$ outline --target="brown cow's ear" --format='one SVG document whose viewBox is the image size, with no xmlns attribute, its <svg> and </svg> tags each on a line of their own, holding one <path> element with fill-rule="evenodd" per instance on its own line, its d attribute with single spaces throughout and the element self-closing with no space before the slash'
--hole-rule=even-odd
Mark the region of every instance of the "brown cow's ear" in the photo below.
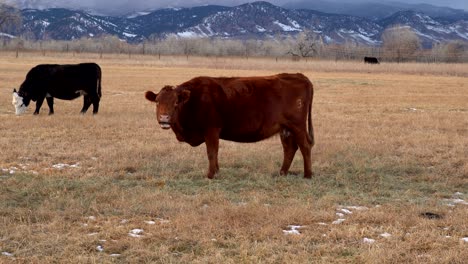
<svg viewBox="0 0 468 264">
<path fill-rule="evenodd" d="M 157 94 L 156 94 L 151 91 L 147 91 L 145 94 L 145 98 L 150 101 L 152 102 L 156 102 L 156 100 Z"/>
<path fill-rule="evenodd" d="M 178 103 L 181 104 L 185 103 L 189 100 L 190 96 L 190 91 L 188 90 L 183 90 L 178 96 Z"/>
</svg>

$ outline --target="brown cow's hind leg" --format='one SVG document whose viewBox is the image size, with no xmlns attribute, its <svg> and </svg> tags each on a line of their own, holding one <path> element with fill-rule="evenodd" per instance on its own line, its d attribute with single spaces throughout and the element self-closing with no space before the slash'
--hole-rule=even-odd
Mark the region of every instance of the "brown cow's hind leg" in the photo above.
<svg viewBox="0 0 468 264">
<path fill-rule="evenodd" d="M 312 145 L 308 138 L 307 130 L 305 128 L 300 130 L 295 130 L 293 131 L 297 143 L 303 156 L 304 164 L 304 178 L 311 178 L 312 176 L 311 161 L 311 151 Z"/>
<path fill-rule="evenodd" d="M 295 140 L 293 135 L 288 129 L 284 128 L 280 131 L 280 136 L 283 148 L 284 153 L 284 157 L 282 166 L 280 171 L 280 175 L 287 175 L 291 164 L 298 148 L 298 146 Z"/>
</svg>

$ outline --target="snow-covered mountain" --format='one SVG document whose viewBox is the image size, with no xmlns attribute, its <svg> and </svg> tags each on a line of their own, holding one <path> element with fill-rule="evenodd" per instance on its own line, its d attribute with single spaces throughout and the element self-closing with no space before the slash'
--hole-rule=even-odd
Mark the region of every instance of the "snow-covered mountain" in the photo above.
<svg viewBox="0 0 468 264">
<path fill-rule="evenodd" d="M 114 35 L 131 42 L 137 42 L 152 37 L 162 37 L 172 34 L 181 37 L 196 37 L 247 38 L 268 38 L 279 36 L 295 35 L 304 30 L 310 30 L 320 35 L 325 42 L 332 43 L 342 43 L 349 41 L 370 45 L 379 45 L 382 31 L 389 26 L 397 24 L 411 26 L 422 39 L 425 46 L 429 46 L 434 42 L 454 40 L 468 40 L 468 20 L 463 19 L 454 21 L 443 18 L 430 16 L 420 12 L 412 11 L 400 11 L 380 20 L 349 15 L 332 14 L 306 9 L 288 9 L 273 5 L 267 2 L 254 2 L 233 7 L 211 5 L 188 8 L 170 8 L 124 16 L 104 16 L 94 15 L 83 11 L 58 8 L 40 10 L 36 9 L 25 9 L 21 11 L 23 18 L 23 26 L 19 34 L 24 34 L 37 39 L 52 39 L 67 40 L 85 37 L 96 37 L 104 35 Z"/>
</svg>

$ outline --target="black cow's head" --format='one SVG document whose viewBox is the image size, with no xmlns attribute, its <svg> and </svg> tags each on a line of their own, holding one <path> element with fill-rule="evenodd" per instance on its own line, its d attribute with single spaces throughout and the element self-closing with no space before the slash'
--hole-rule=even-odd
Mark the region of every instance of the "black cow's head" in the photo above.
<svg viewBox="0 0 468 264">
<path fill-rule="evenodd" d="M 26 111 L 31 99 L 28 95 L 28 94 L 21 91 L 21 89 L 17 92 L 15 88 L 13 91 L 12 99 L 12 103 L 15 108 L 15 111 L 16 115 L 20 115 L 24 113 Z"/>
<path fill-rule="evenodd" d="M 175 89 L 171 86 L 164 86 L 158 94 L 156 94 L 151 91 L 147 91 L 145 94 L 146 99 L 152 102 L 156 102 L 156 113 L 157 119 L 162 129 L 169 129 L 173 123 L 177 121 L 178 115 L 181 108 L 190 98 L 190 91 L 185 89 Z"/>
</svg>

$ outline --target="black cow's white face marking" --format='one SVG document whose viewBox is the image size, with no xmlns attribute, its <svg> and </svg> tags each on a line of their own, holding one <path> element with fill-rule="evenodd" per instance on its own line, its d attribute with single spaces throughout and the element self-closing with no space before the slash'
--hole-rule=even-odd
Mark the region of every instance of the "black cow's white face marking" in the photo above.
<svg viewBox="0 0 468 264">
<path fill-rule="evenodd" d="M 23 102 L 23 97 L 20 96 L 17 92 L 13 92 L 12 99 L 12 103 L 15 108 L 15 111 L 16 115 L 20 115 L 24 113 L 27 109 L 27 107 Z"/>
</svg>

